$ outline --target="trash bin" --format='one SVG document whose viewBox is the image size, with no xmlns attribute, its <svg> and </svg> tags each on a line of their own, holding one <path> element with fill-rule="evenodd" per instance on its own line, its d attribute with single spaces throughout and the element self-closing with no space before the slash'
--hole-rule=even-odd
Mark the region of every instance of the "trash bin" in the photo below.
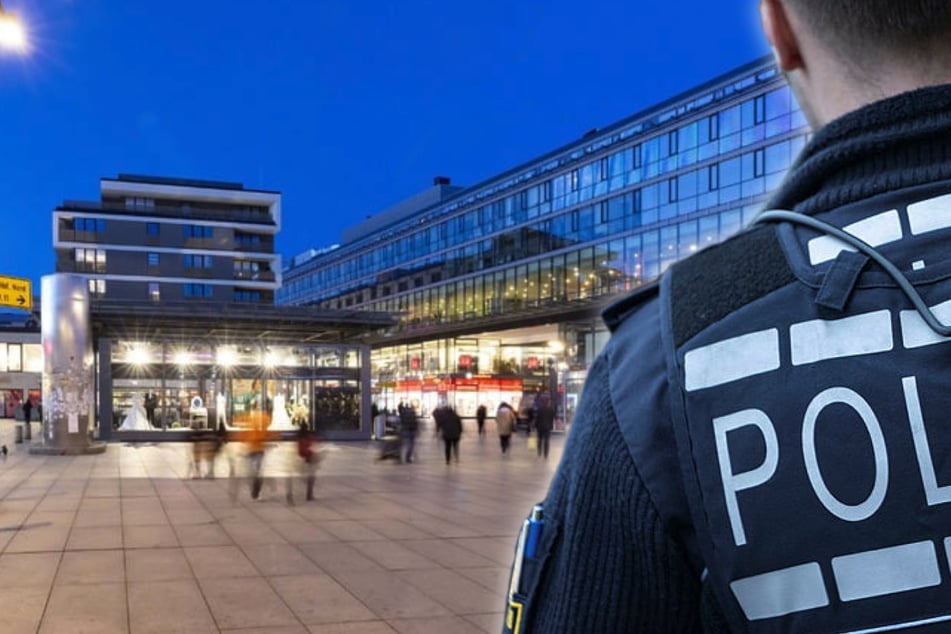
<svg viewBox="0 0 951 634">
<path fill-rule="evenodd" d="M 15 443 L 19 444 L 23 444 L 23 437 L 24 431 L 23 424 L 15 424 Z"/>
</svg>

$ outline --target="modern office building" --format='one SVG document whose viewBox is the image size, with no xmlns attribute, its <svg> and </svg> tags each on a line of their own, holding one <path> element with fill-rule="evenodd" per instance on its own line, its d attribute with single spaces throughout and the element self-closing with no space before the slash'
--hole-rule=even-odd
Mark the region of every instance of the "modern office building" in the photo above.
<svg viewBox="0 0 951 634">
<path fill-rule="evenodd" d="M 155 302 L 189 300 L 273 304 L 275 290 L 280 286 L 280 256 L 274 252 L 274 241 L 281 224 L 281 196 L 278 192 L 251 190 L 238 183 L 125 175 L 100 180 L 101 199 L 97 202 L 65 201 L 53 213 L 53 233 L 57 272 L 75 273 L 87 277 L 93 298 Z"/>
<path fill-rule="evenodd" d="M 569 419 L 587 368 L 608 337 L 597 313 L 610 300 L 654 279 L 673 262 L 732 235 L 753 217 L 776 187 L 808 136 L 807 126 L 781 73 L 764 57 L 608 127 L 588 132 L 581 138 L 518 167 L 424 205 L 401 207 L 405 213 L 371 220 L 348 234 L 339 246 L 293 259 L 278 293 L 278 303 L 393 312 L 401 321 L 397 330 L 373 341 L 373 372 L 379 398 L 390 405 L 397 400 L 418 401 L 425 414 L 438 399 L 447 398 L 470 417 L 479 401 L 491 407 L 500 401 L 517 399 L 523 390 L 557 389 Z"/>
</svg>

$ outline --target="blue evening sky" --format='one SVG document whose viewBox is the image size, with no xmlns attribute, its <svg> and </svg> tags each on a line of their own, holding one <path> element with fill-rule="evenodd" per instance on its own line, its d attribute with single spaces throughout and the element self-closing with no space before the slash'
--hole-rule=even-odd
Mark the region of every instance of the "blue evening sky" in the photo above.
<svg viewBox="0 0 951 634">
<path fill-rule="evenodd" d="M 754 0 L 612 0 L 589 2 L 573 0 L 270 0 L 266 2 L 238 0 L 2 0 L 6 10 L 19 15 L 31 31 L 32 53 L 24 58 L 0 54 L 0 219 L 4 241 L 0 254 L 0 274 L 33 278 L 37 295 L 40 276 L 54 271 L 50 212 L 64 199 L 97 200 L 99 177 L 128 173 L 225 180 L 283 192 L 283 226 L 276 245 L 286 259 L 309 248 L 337 243 L 343 229 L 429 186 L 434 175 L 451 176 L 454 184 L 471 185 L 574 140 L 591 128 L 603 127 L 767 53 Z"/>
</svg>

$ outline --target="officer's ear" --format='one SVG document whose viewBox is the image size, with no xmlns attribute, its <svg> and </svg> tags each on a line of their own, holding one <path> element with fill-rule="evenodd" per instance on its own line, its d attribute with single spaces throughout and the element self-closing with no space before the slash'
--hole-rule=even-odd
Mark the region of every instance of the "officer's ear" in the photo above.
<svg viewBox="0 0 951 634">
<path fill-rule="evenodd" d="M 796 35 L 786 6 L 782 0 L 760 0 L 760 16 L 764 33 L 772 48 L 773 54 L 777 65 L 782 72 L 786 73 L 803 68 L 804 64 L 798 39 Z"/>
</svg>

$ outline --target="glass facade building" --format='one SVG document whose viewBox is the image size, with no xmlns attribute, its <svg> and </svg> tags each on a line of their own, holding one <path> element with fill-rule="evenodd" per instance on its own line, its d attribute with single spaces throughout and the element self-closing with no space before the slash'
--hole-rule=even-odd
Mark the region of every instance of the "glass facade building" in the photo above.
<svg viewBox="0 0 951 634">
<path fill-rule="evenodd" d="M 552 339 L 566 343 L 565 352 L 546 359 L 582 372 L 607 339 L 599 322 L 589 318 L 613 296 L 628 292 L 654 279 L 672 263 L 735 233 L 760 210 L 808 138 L 807 124 L 783 78 L 769 59 L 761 59 L 601 130 L 591 130 L 583 138 L 402 219 L 307 259 L 296 258 L 284 272 L 284 284 L 277 292 L 277 303 L 385 311 L 400 315 L 398 330 L 374 344 L 374 372 L 386 379 L 418 374 L 449 374 L 461 371 L 458 352 L 444 354 L 414 370 L 414 348 L 477 333 L 493 333 L 518 326 L 557 325 Z M 479 372 L 511 371 L 504 356 L 485 361 Z M 527 374 L 530 359 L 539 354 L 521 355 L 516 373 Z"/>
</svg>

